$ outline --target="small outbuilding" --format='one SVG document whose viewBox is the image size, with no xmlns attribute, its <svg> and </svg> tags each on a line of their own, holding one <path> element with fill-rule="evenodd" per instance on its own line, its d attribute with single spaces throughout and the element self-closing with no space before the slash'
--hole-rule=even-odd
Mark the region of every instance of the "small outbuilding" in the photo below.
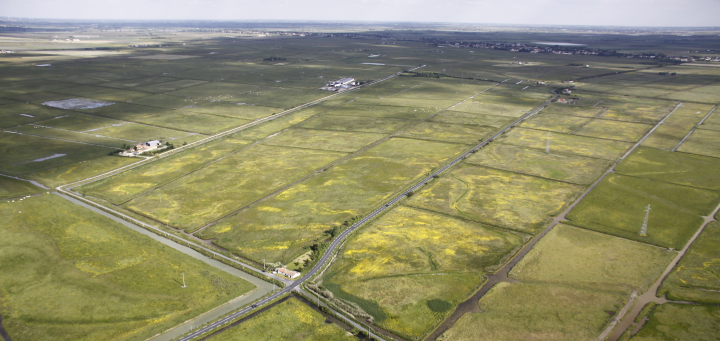
<svg viewBox="0 0 720 341">
<path fill-rule="evenodd" d="M 287 268 L 279 268 L 275 271 L 277 271 L 277 273 L 281 274 L 291 279 L 294 279 L 300 276 L 300 272 L 298 272 L 286 269 Z"/>
</svg>

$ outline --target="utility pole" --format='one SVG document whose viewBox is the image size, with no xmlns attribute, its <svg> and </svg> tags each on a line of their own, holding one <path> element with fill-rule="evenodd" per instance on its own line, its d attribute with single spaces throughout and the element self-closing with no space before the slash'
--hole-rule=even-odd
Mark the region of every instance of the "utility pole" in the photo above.
<svg viewBox="0 0 720 341">
<path fill-rule="evenodd" d="M 184 277 L 184 273 L 182 273 L 183 280 L 183 284 L 182 288 L 185 288 L 186 286 Z"/>
<path fill-rule="evenodd" d="M 266 269 L 265 260 L 263 257 L 263 267 L 265 271 Z"/>
<path fill-rule="evenodd" d="M 551 133 L 548 133 L 547 136 L 547 142 L 546 146 L 545 153 L 549 153 L 550 149 L 550 141 Z"/>
<path fill-rule="evenodd" d="M 639 233 L 640 236 L 647 236 L 647 225 L 649 217 L 649 213 L 651 209 L 651 205 L 649 203 L 647 207 L 644 211 L 646 212 L 646 213 L 643 224 L 642 223 L 641 229 Z"/>
</svg>

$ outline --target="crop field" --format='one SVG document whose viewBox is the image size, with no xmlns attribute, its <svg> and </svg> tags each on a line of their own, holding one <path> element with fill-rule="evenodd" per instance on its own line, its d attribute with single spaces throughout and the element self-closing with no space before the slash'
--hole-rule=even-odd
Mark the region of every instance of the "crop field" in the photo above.
<svg viewBox="0 0 720 341">
<path fill-rule="evenodd" d="M 249 142 L 233 139 L 223 139 L 223 140 L 206 144 L 182 153 L 170 156 L 162 160 L 138 167 L 132 170 L 81 186 L 76 189 L 81 193 L 105 199 L 115 204 L 120 204 L 152 188 L 169 182 L 201 167 L 212 161 L 227 155 L 249 144 Z M 118 159 L 129 159 L 127 158 L 113 158 Z M 139 159 L 130 159 L 136 161 Z"/>
<path fill-rule="evenodd" d="M 64 130 L 41 126 L 37 126 L 33 124 L 28 124 L 7 129 L 9 131 L 32 136 L 46 137 L 52 139 L 56 139 L 84 143 L 111 148 L 119 149 L 123 143 L 134 142 L 134 141 L 125 140 L 87 133 L 82 133 Z"/>
<path fill-rule="evenodd" d="M 139 161 L 142 159 L 110 156 L 102 156 L 97 158 L 81 161 L 63 166 L 28 174 L 27 177 L 38 181 L 50 187 L 56 187 L 60 185 L 65 184 L 95 176 Z"/>
<path fill-rule="evenodd" d="M 534 116 L 519 125 L 520 127 L 564 133 L 572 133 L 591 121 L 591 118 L 578 117 L 566 115 L 554 114 L 549 114 L 544 111 Z"/>
<path fill-rule="evenodd" d="M 720 131 L 720 115 L 717 114 L 717 108 L 705 121 L 702 125 L 699 126 L 699 128 L 709 130 Z"/>
<path fill-rule="evenodd" d="M 423 210 L 401 206 L 384 215 L 350 239 L 323 282 L 323 286 L 331 290 L 336 296 L 361 305 L 376 305 L 377 309 L 368 309 L 376 324 L 415 339 L 430 331 L 436 325 L 479 284 L 486 269 L 496 267 L 524 242 L 521 236 L 490 228 L 474 223 Z M 448 307 L 440 310 L 433 306 L 434 299 L 447 302 Z"/>
<path fill-rule="evenodd" d="M 550 97 L 549 93 L 544 100 L 523 98 L 504 97 L 496 95 L 495 91 L 490 91 L 477 96 L 473 99 L 464 102 L 454 107 L 453 110 L 478 114 L 496 115 L 500 116 L 515 117 L 520 117 L 526 112 L 536 107 L 541 104 Z"/>
<path fill-rule="evenodd" d="M 622 174 L 650 179 L 687 186 L 716 190 L 720 190 L 720 174 L 716 171 L 720 166 L 720 159 L 684 153 L 672 152 L 640 146 L 624 160 L 616 166 L 615 170 Z"/>
<path fill-rule="evenodd" d="M 669 248 L 681 249 L 702 223 L 700 216 L 709 214 L 720 201 L 720 193 L 707 190 L 616 174 L 610 174 L 581 201 L 567 216 L 570 224 L 626 238 Z M 646 237 L 639 234 L 647 205 L 651 206 Z"/>
<path fill-rule="evenodd" d="M 610 160 L 614 160 L 620 157 L 632 144 L 627 142 L 602 139 L 558 133 L 552 133 L 549 138 L 550 140 L 550 151 Z M 545 150 L 548 139 L 548 132 L 533 129 L 515 128 L 495 140 L 502 143 Z"/>
<path fill-rule="evenodd" d="M 700 155 L 715 157 L 720 159 L 720 131 L 701 129 L 697 129 L 690 136 L 677 150 L 677 151 Z"/>
<path fill-rule="evenodd" d="M 288 340 L 299 341 L 303 340 L 312 341 L 349 341 L 357 339 L 338 326 L 332 323 L 326 323 L 325 317 L 295 298 L 290 298 L 238 325 L 227 329 L 209 338 L 212 341 L 253 340 Z"/>
<path fill-rule="evenodd" d="M 323 166 L 344 155 L 340 153 L 317 150 L 287 148 L 271 146 L 257 145 L 232 154 L 200 170 L 166 185 L 148 192 L 125 203 L 123 207 L 177 227 L 192 232 L 212 221 L 216 220 L 229 213 Z"/>
<path fill-rule="evenodd" d="M 272 107 L 265 107 L 257 105 L 241 104 L 230 102 L 210 102 L 197 105 L 190 105 L 180 109 L 177 111 L 186 112 L 192 112 L 220 116 L 231 117 L 249 120 L 259 119 L 283 111 L 283 109 Z"/>
<path fill-rule="evenodd" d="M 447 331 L 438 339 L 443 341 L 458 340 L 545 340 L 550 341 L 569 340 L 591 340 L 596 338 L 609 322 L 610 316 L 616 314 L 623 306 L 627 297 L 623 294 L 552 284 L 528 283 L 514 283 L 500 282 L 478 301 L 482 312 L 465 314 Z"/>
<path fill-rule="evenodd" d="M 596 119 L 589 122 L 573 133 L 578 135 L 630 142 L 636 142 L 642 138 L 652 127 L 651 125 L 607 120 L 600 119 Z"/>
<path fill-rule="evenodd" d="M 513 119 L 505 116 L 491 115 L 479 114 L 450 110 L 441 113 L 429 120 L 435 122 L 453 124 L 459 124 L 483 126 L 495 128 L 500 128 L 505 126 L 513 121 Z"/>
<path fill-rule="evenodd" d="M 626 101 L 614 101 L 610 98 L 606 98 L 602 104 L 609 108 L 600 116 L 603 118 L 621 121 L 651 124 L 655 124 L 672 111 L 678 102 L 661 101 L 657 100 L 652 101 L 648 100 L 634 102 Z"/>
<path fill-rule="evenodd" d="M 377 117 L 349 116 L 337 115 L 331 112 L 302 124 L 302 128 L 315 129 L 321 129 L 343 131 L 351 131 L 375 133 L 384 134 L 388 134 L 396 132 L 409 125 L 416 122 L 415 120 L 408 120 L 389 118 Z"/>
<path fill-rule="evenodd" d="M 490 127 L 483 127 L 454 124 L 449 124 L 433 122 L 422 122 L 403 131 L 399 136 L 421 139 L 432 140 L 446 142 L 459 143 L 471 145 L 476 145 L 492 135 L 498 129 Z"/>
<path fill-rule="evenodd" d="M 493 169 L 468 165 L 455 168 L 452 172 L 442 176 L 409 200 L 407 205 L 452 215 L 479 222 L 532 234 L 537 233 L 551 216 L 558 213 L 581 192 L 582 187 L 575 185 Z"/>
<path fill-rule="evenodd" d="M 353 152 L 386 136 L 383 134 L 342 131 L 320 130 L 296 128 L 281 132 L 277 136 L 269 137 L 261 143 L 268 145 L 282 146 L 306 149 L 313 149 L 331 151 L 345 153 Z"/>
<path fill-rule="evenodd" d="M 327 113 L 331 115 L 371 117 L 376 118 L 391 118 L 405 120 L 418 120 L 426 118 L 439 111 L 456 103 L 455 102 L 445 101 L 433 101 L 431 106 L 415 106 L 420 103 L 416 101 L 401 102 L 400 105 L 393 105 L 382 100 L 375 99 L 359 98 L 350 102 L 346 101 L 338 107 Z"/>
<path fill-rule="evenodd" d="M 304 253 L 303 248 L 311 245 L 327 230 L 365 212 L 385 201 L 404 187 L 436 168 L 444 161 L 458 154 L 466 148 L 461 145 L 400 138 L 393 138 L 336 165 L 315 176 L 249 208 L 225 219 L 199 233 L 202 238 L 219 238 L 214 242 L 222 247 L 255 260 L 265 258 L 269 261 L 287 262 Z"/>
<path fill-rule="evenodd" d="M 17 179 L 1 176 L 0 177 L 0 199 L 4 199 L 13 198 L 30 195 L 36 194 L 41 192 L 41 188 L 34 185 L 27 181 L 17 180 Z"/>
<path fill-rule="evenodd" d="M 595 181 L 610 165 L 609 161 L 568 154 L 549 153 L 539 150 L 498 143 L 493 143 L 467 158 L 466 162 L 472 164 L 531 175 L 583 185 L 588 185 Z"/>
<path fill-rule="evenodd" d="M 3 237 L 0 241 L 0 285 L 0 291 L 3 296 L 2 314 L 4 328 L 16 339 L 93 340 L 104 339 L 127 340 L 143 340 L 253 289 L 253 285 L 229 274 L 209 267 L 204 263 L 129 230 L 124 226 L 52 194 L 44 194 L 11 203 L 0 203 L 0 213 L 5 219 L 0 227 Z M 181 273 L 185 273 L 185 279 L 190 289 L 183 289 Z"/>
<path fill-rule="evenodd" d="M 693 305 L 669 303 L 665 303 L 656 307 L 645 324 L 631 340 L 636 341 L 659 341 L 682 340 L 711 341 L 717 339 L 717 336 L 720 331 L 720 307 L 705 305 Z"/>
<path fill-rule="evenodd" d="M 592 118 L 597 116 L 603 111 L 604 107 L 602 106 L 586 105 L 588 106 L 575 105 L 571 105 L 559 103 L 555 102 L 541 112 L 545 115 L 562 115 L 582 117 L 588 118 Z M 585 98 L 583 96 L 583 101 Z"/>
<path fill-rule="evenodd" d="M 658 291 L 658 295 L 666 294 L 669 299 L 673 300 L 692 301 L 715 304 L 720 303 L 720 279 L 717 273 L 717 268 L 720 263 L 720 222 L 711 222 L 706 227 L 678 264 L 663 282 Z"/>
<path fill-rule="evenodd" d="M 676 256 L 676 252 L 641 243 L 618 238 L 604 234 L 566 225 L 559 224 L 544 236 L 511 272 L 510 276 L 523 282 L 536 282 L 560 284 L 575 287 L 595 288 L 599 290 L 621 292 L 627 295 L 634 290 L 642 292 L 652 285 L 672 259 Z"/>
</svg>

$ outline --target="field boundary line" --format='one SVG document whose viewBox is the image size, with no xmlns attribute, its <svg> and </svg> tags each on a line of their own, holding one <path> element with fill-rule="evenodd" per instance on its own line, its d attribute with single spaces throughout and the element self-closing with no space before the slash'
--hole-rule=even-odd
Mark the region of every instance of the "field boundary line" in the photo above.
<svg viewBox="0 0 720 341">
<path fill-rule="evenodd" d="M 261 118 L 231 129 L 212 135 L 206 137 L 197 141 L 181 146 L 162 154 L 148 158 L 153 161 L 161 159 L 177 153 L 187 149 L 237 132 L 287 115 L 295 112 L 315 105 L 328 100 L 351 92 L 366 88 L 367 87 L 396 77 L 401 73 L 399 72 L 367 84 L 343 91 L 308 102 L 286 110 L 282 112 Z M 96 176 L 71 183 L 61 186 L 70 189 L 81 183 L 85 183 L 88 179 L 96 179 L 89 182 L 96 181 L 109 174 L 116 171 L 117 169 Z M 414 70 L 424 67 L 426 65 L 420 65 L 410 70 Z"/>
<path fill-rule="evenodd" d="M 684 102 L 680 102 L 672 111 L 663 117 L 663 119 L 658 122 L 651 130 L 647 132 L 645 136 L 640 140 L 617 161 L 618 162 L 622 161 L 623 160 L 643 142 L 648 137 L 661 125 L 664 124 L 665 120 L 684 104 Z"/>
<path fill-rule="evenodd" d="M 716 110 L 717 106 L 714 106 L 709 112 L 699 123 L 695 125 L 685 137 L 674 147 L 671 151 L 675 152 L 687 138 L 689 138 L 698 127 L 703 124 L 706 119 Z"/>
</svg>

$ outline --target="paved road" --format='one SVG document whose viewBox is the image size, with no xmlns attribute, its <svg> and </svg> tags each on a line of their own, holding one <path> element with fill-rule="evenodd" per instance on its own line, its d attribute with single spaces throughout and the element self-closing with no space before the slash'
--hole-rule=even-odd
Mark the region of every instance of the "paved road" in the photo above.
<svg viewBox="0 0 720 341">
<path fill-rule="evenodd" d="M 717 106 L 714 106 L 709 112 L 693 129 L 691 129 L 689 133 L 670 151 L 675 151 L 684 143 L 686 139 L 690 137 L 699 126 L 703 124 L 706 119 L 716 110 Z"/>
<path fill-rule="evenodd" d="M 391 200 L 381 207 L 370 213 L 348 228 L 335 238 L 327 248 L 323 255 L 313 268 L 300 278 L 284 288 L 280 291 L 261 300 L 255 303 L 256 306 L 261 306 L 293 290 L 300 289 L 301 284 L 313 277 L 322 269 L 331 258 L 338 246 L 344 242 L 346 238 L 361 226 L 370 220 L 387 210 L 392 206 L 407 196 L 407 194 L 416 190 L 430 181 L 435 176 L 440 174 L 460 162 L 465 158 L 484 146 L 494 139 L 521 122 L 540 111 L 560 95 L 556 95 L 547 101 L 524 115 L 492 136 L 428 176 L 400 195 Z M 177 340 L 181 341 L 188 341 L 214 330 L 255 309 L 251 306 L 237 311 L 223 318 L 182 337 Z"/>
</svg>

